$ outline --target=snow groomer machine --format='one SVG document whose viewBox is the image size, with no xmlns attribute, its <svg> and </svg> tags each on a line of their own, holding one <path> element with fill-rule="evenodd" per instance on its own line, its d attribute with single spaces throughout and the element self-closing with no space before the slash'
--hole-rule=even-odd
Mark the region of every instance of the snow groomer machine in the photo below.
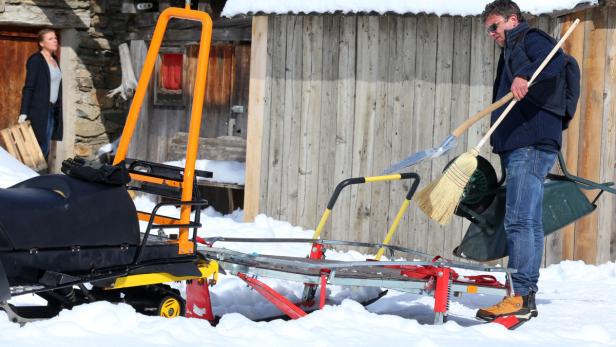
<svg viewBox="0 0 616 347">
<path fill-rule="evenodd" d="M 139 312 L 170 317 L 184 315 L 185 303 L 178 290 L 164 283 L 187 280 L 216 281 L 219 264 L 203 258 L 196 250 L 195 237 L 199 222 L 200 210 L 207 204 L 193 195 L 194 185 L 197 175 L 208 177 L 208 173 L 194 170 L 197 151 L 212 30 L 212 22 L 208 14 L 190 9 L 187 4 L 187 8 L 168 8 L 160 14 L 113 165 L 94 166 L 78 159 L 63 162 L 63 171 L 68 175 L 48 175 L 32 178 L 9 188 L 0 190 L 0 308 L 6 311 L 12 321 L 23 323 L 33 319 L 52 317 L 62 309 L 100 300 L 129 303 Z M 143 161 L 126 159 L 126 154 L 168 22 L 173 18 L 200 22 L 202 26 L 186 163 L 184 169 Z M 138 212 L 128 192 L 131 189 L 167 196 L 178 201 L 158 204 L 151 213 Z M 46 306 L 13 306 L 7 302 L 10 298 L 26 294 L 35 294 L 48 301 Z M 180 219 L 157 216 L 158 209 L 166 203 L 181 207 Z M 171 229 L 178 230 L 174 238 L 151 234 L 152 230 Z M 145 232 L 140 231 L 139 221 L 148 222 Z M 195 218 L 191 220 L 191 210 L 195 211 Z"/>
</svg>

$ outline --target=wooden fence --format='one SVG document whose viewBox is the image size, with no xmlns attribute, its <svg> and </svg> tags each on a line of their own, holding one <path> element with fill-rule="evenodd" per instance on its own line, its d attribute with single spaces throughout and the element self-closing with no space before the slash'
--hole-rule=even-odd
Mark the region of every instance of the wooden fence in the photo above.
<svg viewBox="0 0 616 347">
<path fill-rule="evenodd" d="M 492 85 L 500 50 L 487 35 L 479 17 L 440 17 L 429 15 L 346 16 L 342 15 L 286 16 L 258 17 L 254 18 L 248 129 L 246 216 L 250 219 L 257 211 L 308 228 L 314 228 L 336 184 L 348 177 L 377 175 L 392 163 L 416 151 L 437 146 L 463 120 L 491 103 Z M 566 136 L 564 151 L 572 171 L 594 180 L 613 181 L 616 152 L 616 61 L 616 8 L 598 7 L 559 18 L 542 17 L 533 19 L 531 24 L 558 36 L 577 15 L 583 22 L 566 46 L 578 60 L 583 70 L 581 106 Z M 340 197 L 325 231 L 325 238 L 380 242 L 410 186 L 405 181 L 349 187 Z M 609 193 L 599 199 L 597 212 L 547 239 L 545 262 L 549 264 L 569 257 L 593 263 L 616 258 L 616 199 Z M 449 226 L 441 227 L 430 221 L 412 204 L 392 243 L 435 254 L 450 256 L 468 226 L 468 221 L 456 217 Z M 460 138 L 457 148 L 448 155 L 415 167 L 425 184 L 438 176 L 448 161 L 477 143 L 489 126 L 487 118 Z M 500 171 L 498 159 L 486 145 L 482 153 Z"/>
</svg>

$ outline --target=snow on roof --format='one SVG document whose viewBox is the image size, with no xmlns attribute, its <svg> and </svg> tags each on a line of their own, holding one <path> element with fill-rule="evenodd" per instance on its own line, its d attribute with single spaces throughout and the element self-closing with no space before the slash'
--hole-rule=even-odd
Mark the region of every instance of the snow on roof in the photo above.
<svg viewBox="0 0 616 347">
<path fill-rule="evenodd" d="M 380 13 L 413 14 L 424 13 L 440 15 L 457 15 L 466 16 L 480 15 L 491 0 L 466 0 L 462 1 L 440 0 L 423 1 L 401 0 L 299 0 L 227 0 L 221 16 L 231 17 L 243 14 L 254 14 L 258 13 L 269 14 L 348 13 Z M 585 3 L 596 5 L 599 0 L 517 0 L 516 2 L 524 12 L 536 15 L 571 9 L 580 4 Z"/>
</svg>

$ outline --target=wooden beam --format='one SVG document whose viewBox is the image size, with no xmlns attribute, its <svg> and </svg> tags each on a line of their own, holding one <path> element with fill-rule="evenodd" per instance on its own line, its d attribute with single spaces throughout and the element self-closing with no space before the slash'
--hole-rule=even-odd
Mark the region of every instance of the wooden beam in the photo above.
<svg viewBox="0 0 616 347">
<path fill-rule="evenodd" d="M 263 130 L 263 120 L 265 116 L 265 106 L 266 98 L 265 94 L 266 84 L 267 57 L 268 17 L 264 16 L 258 16 L 253 18 L 251 53 L 251 62 L 249 88 L 248 117 L 246 174 L 244 202 L 244 221 L 253 221 L 259 211 L 260 182 L 261 172 L 261 161 Z"/>
</svg>

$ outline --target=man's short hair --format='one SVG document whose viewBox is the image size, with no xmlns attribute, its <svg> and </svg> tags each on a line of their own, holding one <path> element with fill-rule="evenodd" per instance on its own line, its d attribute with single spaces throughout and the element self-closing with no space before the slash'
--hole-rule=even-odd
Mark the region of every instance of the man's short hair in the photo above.
<svg viewBox="0 0 616 347">
<path fill-rule="evenodd" d="M 481 16 L 483 22 L 485 22 L 490 15 L 500 15 L 506 19 L 512 15 L 516 15 L 519 22 L 523 22 L 525 20 L 521 12 L 519 6 L 515 2 L 508 0 L 496 0 L 488 4 L 487 4 Z"/>
</svg>

